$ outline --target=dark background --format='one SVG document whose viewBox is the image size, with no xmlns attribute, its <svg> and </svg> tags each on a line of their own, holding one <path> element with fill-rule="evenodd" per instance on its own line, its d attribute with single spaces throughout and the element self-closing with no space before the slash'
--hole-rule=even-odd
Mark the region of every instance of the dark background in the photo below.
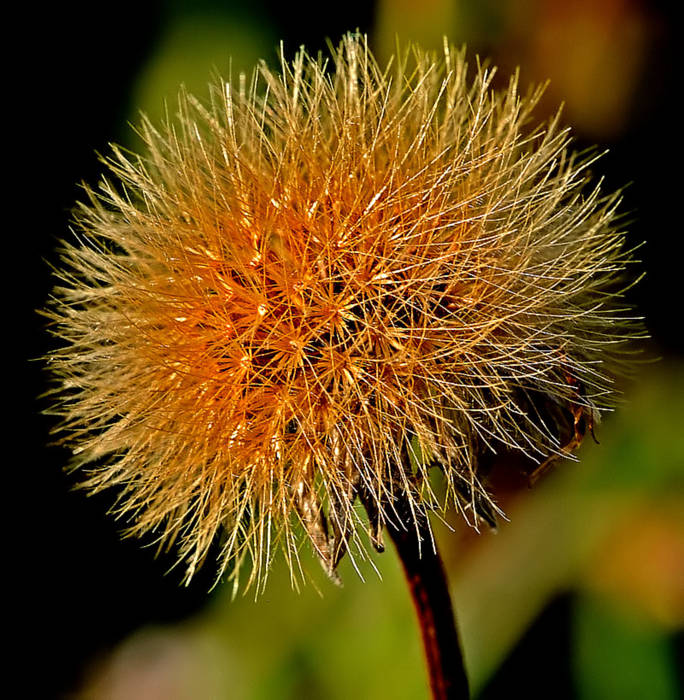
<svg viewBox="0 0 684 700">
<path fill-rule="evenodd" d="M 22 18 L 6 25 L 6 33 L 15 33 L 21 44 L 6 69 L 19 84 L 8 92 L 7 150 L 18 147 L 20 156 L 10 175 L 17 190 L 4 205 L 18 214 L 16 222 L 9 221 L 7 236 L 19 251 L 8 258 L 10 287 L 8 331 L 21 356 L 17 365 L 9 368 L 16 427 L 10 426 L 6 440 L 11 447 L 7 468 L 18 481 L 5 492 L 11 509 L 18 512 L 5 534 L 9 545 L 6 567 L 19 593 L 7 601 L 9 615 L 21 618 L 14 646 L 22 663 L 8 669 L 26 690 L 17 697 L 57 697 L 77 688 L 89 663 L 143 624 L 185 619 L 207 603 L 212 571 L 201 571 L 188 588 L 179 586 L 180 572 L 167 572 L 174 560 L 119 537 L 119 524 L 104 514 L 111 503 L 109 495 L 89 497 L 73 488 L 75 479 L 61 471 L 68 457 L 62 450 L 48 446 L 50 419 L 40 414 L 46 403 L 36 398 L 46 387 L 40 358 L 48 351 L 51 342 L 35 310 L 43 306 L 52 284 L 47 260 L 53 262 L 56 240 L 66 235 L 71 207 L 79 195 L 78 182 L 97 182 L 101 169 L 94 152 L 106 152 L 108 142 L 120 140 L 124 124 L 134 111 L 131 89 L 135 76 L 154 50 L 167 21 L 183 8 L 183 3 L 121 0 L 115 3 L 67 2 L 27 10 Z M 682 357 L 681 319 L 682 315 L 680 226 L 680 111 L 673 102 L 681 80 L 674 50 L 677 24 L 668 3 L 641 4 L 654 30 L 633 100 L 620 128 L 602 140 L 611 150 L 599 166 L 611 190 L 631 182 L 625 193 L 625 209 L 633 213 L 629 242 L 647 241 L 640 254 L 647 276 L 633 294 L 652 335 L 651 352 L 672 361 Z M 571 697 L 569 635 L 570 595 L 547 607 L 480 697 Z M 372 33 L 376 16 L 374 3 L 266 2 L 232 3 L 198 2 L 229 18 L 244 12 L 255 22 L 266 21 L 291 54 L 302 43 L 313 52 L 353 27 Z M 595 135 L 578 132 L 578 144 L 596 141 Z M 479 37 L 473 43 L 486 51 L 488 42 Z"/>
</svg>

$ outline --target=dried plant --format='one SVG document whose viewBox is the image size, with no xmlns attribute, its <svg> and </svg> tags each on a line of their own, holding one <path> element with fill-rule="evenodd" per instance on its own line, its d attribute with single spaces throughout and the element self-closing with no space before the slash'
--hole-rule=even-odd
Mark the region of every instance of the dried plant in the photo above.
<svg viewBox="0 0 684 700">
<path fill-rule="evenodd" d="M 154 533 L 162 544 L 176 543 L 190 578 L 219 536 L 220 570 L 236 576 L 245 562 L 250 581 L 262 581 L 275 551 L 281 547 L 297 579 L 299 545 L 305 531 L 331 577 L 342 555 L 363 552 L 363 529 L 378 548 L 384 523 L 418 528 L 428 511 L 455 505 L 472 524 L 492 518 L 496 507 L 486 487 L 484 464 L 492 452 L 521 452 L 540 463 L 571 451 L 611 399 L 611 385 L 632 327 L 621 301 L 626 254 L 616 214 L 617 198 L 585 183 L 593 154 L 574 155 L 557 118 L 536 127 L 528 124 L 540 90 L 520 96 L 516 77 L 501 92 L 491 88 L 494 71 L 478 65 L 470 78 L 463 54 L 447 46 L 439 57 L 412 47 L 383 69 L 374 61 L 364 38 L 349 34 L 332 54 L 332 65 L 301 52 L 277 74 L 262 65 L 249 81 L 215 82 L 211 105 L 181 93 L 177 117 L 159 128 L 144 120 L 140 129 L 147 150 L 141 157 L 116 148 L 106 161 L 111 174 L 77 211 L 78 240 L 63 245 L 60 282 L 48 313 L 62 345 L 51 355 L 63 440 L 74 449 L 76 467 L 89 470 L 88 489 L 118 488 L 117 512 L 130 518 L 130 533 Z M 445 475 L 438 489 L 429 478 L 433 466 Z"/>
</svg>

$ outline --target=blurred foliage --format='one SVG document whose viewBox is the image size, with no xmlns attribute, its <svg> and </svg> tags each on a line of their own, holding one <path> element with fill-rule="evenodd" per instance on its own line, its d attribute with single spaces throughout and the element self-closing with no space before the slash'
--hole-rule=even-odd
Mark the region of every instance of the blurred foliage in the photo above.
<svg viewBox="0 0 684 700">
<path fill-rule="evenodd" d="M 504 3 L 493 0 L 379 0 L 375 39 L 378 53 L 384 60 L 393 52 L 397 39 L 417 41 L 433 49 L 439 49 L 444 35 L 457 45 L 465 44 L 471 52 L 488 57 L 507 75 L 520 65 L 523 83 L 549 83 L 541 107 L 552 114 L 560 104 L 565 104 L 565 119 L 588 138 L 602 140 L 614 138 L 624 128 L 629 110 L 636 99 L 652 45 L 657 39 L 659 29 L 647 4 L 638 0 L 510 0 Z"/>
<path fill-rule="evenodd" d="M 252 7 L 241 4 L 204 0 L 198 3 L 187 0 L 175 0 L 169 4 L 166 20 L 153 55 L 134 85 L 132 102 L 138 110 L 148 115 L 155 124 L 169 116 L 173 119 L 180 84 L 199 98 L 207 99 L 209 77 L 214 73 L 218 73 L 227 80 L 239 81 L 241 73 L 249 77 L 257 63 L 262 59 L 273 62 L 277 55 L 278 39 L 269 23 L 260 19 L 258 4 Z"/>
<path fill-rule="evenodd" d="M 425 48 L 436 50 L 441 50 L 444 34 L 451 34 L 451 29 L 455 26 L 457 5 L 453 0 L 380 0 L 377 4 L 377 25 L 374 37 L 375 52 L 380 62 L 385 62 L 394 54 L 398 40 L 402 44 L 408 40 L 415 41 Z"/>
<path fill-rule="evenodd" d="M 535 489 L 519 495 L 503 506 L 511 522 L 502 526 L 496 538 L 484 536 L 464 547 L 451 560 L 456 562 L 455 595 L 473 686 L 480 688 L 540 611 L 556 594 L 569 590 L 601 592 L 631 602 L 630 612 L 645 617 L 666 636 L 670 630 L 684 625 L 684 521 L 681 515 L 684 504 L 684 434 L 680 428 L 684 410 L 684 372 L 681 366 L 671 366 L 642 376 L 624 406 L 597 430 L 601 445 L 583 444 L 578 465 L 564 461 Z M 628 529 L 632 543 L 640 537 L 645 525 L 652 532 L 652 521 L 642 519 L 644 511 L 658 511 L 668 524 L 667 537 L 658 539 L 658 547 L 622 547 L 618 557 L 615 549 L 605 550 Z M 449 542 L 444 536 L 440 544 L 448 552 Z"/>
<path fill-rule="evenodd" d="M 532 621 L 559 592 L 576 591 L 573 669 L 580 698 L 678 698 L 672 632 L 684 626 L 684 434 L 680 428 L 684 409 L 684 366 L 669 366 L 646 373 L 630 393 L 626 405 L 600 427 L 600 445 L 584 445 L 579 463 L 565 461 L 535 489 L 514 495 L 505 505 L 510 522 L 502 524 L 498 533 L 474 536 L 454 518 L 455 533 L 438 526 L 438 536 L 450 573 L 473 690 L 482 689 Z M 363 582 L 347 560 L 340 569 L 345 586 L 337 589 L 320 575 L 298 594 L 292 590 L 283 562 L 275 566 L 263 598 L 232 598 L 226 589 L 201 616 L 180 626 L 139 631 L 95 672 L 82 697 L 108 700 L 224 698 L 259 700 L 270 698 L 379 698 L 414 699 L 428 696 L 418 632 L 400 568 L 392 551 L 373 557 L 383 581 L 366 562 Z M 317 564 L 303 551 L 306 567 L 315 573 Z"/>
<path fill-rule="evenodd" d="M 629 392 L 625 406 L 598 428 L 599 445 L 584 444 L 579 464 L 565 461 L 534 490 L 507 494 L 502 502 L 509 519 L 496 534 L 475 535 L 453 516 L 450 527 L 435 527 L 449 569 L 472 686 L 477 691 L 483 688 L 535 618 L 558 593 L 575 592 L 573 665 L 578 698 L 676 698 L 678 693 L 671 634 L 684 626 L 684 366 L 671 363 L 645 371 Z M 344 589 L 335 588 L 320 575 L 316 583 L 295 594 L 282 564 L 275 566 L 264 597 L 230 599 L 230 591 L 221 591 L 204 613 L 176 627 L 142 629 L 93 667 L 80 697 L 95 700 L 170 700 L 304 698 L 414 699 L 428 696 L 417 626 L 398 562 L 390 550 L 374 558 L 383 580 L 366 564 L 363 583 L 347 560 L 341 567 Z M 524 81 L 552 80 L 547 95 L 549 111 L 566 98 L 566 118 L 594 139 L 609 138 L 620 130 L 631 107 L 656 28 L 643 4 L 632 0 L 566 3 L 549 0 L 516 0 L 506 3 L 453 0 L 379 0 L 375 41 L 380 56 L 390 54 L 397 35 L 439 48 L 443 34 L 492 55 L 505 73 L 521 63 Z M 154 119 L 161 119 L 166 98 L 171 114 L 179 82 L 201 96 L 212 68 L 225 75 L 251 70 L 258 58 L 274 59 L 278 45 L 274 30 L 255 8 L 208 1 L 197 3 L 174 0 L 156 52 L 137 82 L 134 101 Z"/>
<path fill-rule="evenodd" d="M 617 697 L 621 700 L 670 700 L 678 697 L 678 684 L 674 651 L 659 627 L 616 607 L 613 601 L 586 595 L 577 601 L 575 613 L 575 646 L 576 652 L 574 662 L 579 700 L 600 700 Z"/>
</svg>

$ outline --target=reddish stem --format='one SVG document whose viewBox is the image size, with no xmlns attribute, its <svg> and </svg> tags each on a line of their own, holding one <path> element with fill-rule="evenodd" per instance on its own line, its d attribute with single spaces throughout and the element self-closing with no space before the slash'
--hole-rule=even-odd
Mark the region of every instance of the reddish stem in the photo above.
<svg viewBox="0 0 684 700">
<path fill-rule="evenodd" d="M 427 518 L 421 517 L 416 526 L 412 515 L 399 525 L 390 522 L 386 523 L 388 533 L 394 543 L 404 570 L 420 625 L 432 693 L 435 700 L 461 700 L 469 697 L 468 682 L 457 632 L 454 614 L 443 564 L 432 539 Z"/>
</svg>

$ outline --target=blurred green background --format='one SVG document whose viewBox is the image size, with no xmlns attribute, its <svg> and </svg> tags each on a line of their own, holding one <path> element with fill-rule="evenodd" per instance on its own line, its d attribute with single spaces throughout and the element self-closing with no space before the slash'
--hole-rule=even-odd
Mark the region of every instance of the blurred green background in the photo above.
<svg viewBox="0 0 684 700">
<path fill-rule="evenodd" d="M 438 48 L 444 36 L 494 60 L 504 77 L 520 65 L 523 83 L 551 80 L 539 112 L 553 112 L 561 102 L 580 147 L 598 142 L 612 150 L 597 166 L 613 190 L 628 183 L 624 209 L 632 212 L 631 243 L 648 240 L 641 254 L 648 277 L 633 293 L 653 336 L 648 353 L 663 360 L 643 365 L 625 393 L 625 405 L 599 427 L 600 445 L 584 444 L 579 463 L 562 463 L 533 490 L 514 489 L 499 495 L 509 519 L 496 533 L 473 534 L 452 514 L 436 533 L 447 564 L 473 690 L 479 698 L 528 697 L 673 700 L 682 693 L 681 632 L 684 625 L 684 366 L 679 332 L 682 298 L 672 253 L 674 184 L 665 177 L 672 117 L 667 81 L 673 70 L 674 36 L 667 7 L 635 0 L 511 0 L 377 0 L 324 9 L 315 3 L 201 0 L 168 0 L 139 6 L 132 2 L 100 7 L 69 3 L 46 18 L 43 64 L 49 80 L 40 100 L 51 124 L 40 146 L 44 167 L 57 184 L 44 198 L 40 240 L 26 255 L 50 258 L 55 239 L 65 233 L 77 180 L 95 181 L 100 168 L 92 150 L 106 152 L 108 140 L 135 147 L 137 138 L 127 126 L 143 110 L 155 120 L 162 117 L 165 99 L 172 105 L 180 82 L 202 97 L 211 71 L 249 71 L 259 57 L 275 65 L 281 38 L 290 57 L 302 42 L 315 52 L 350 28 L 366 31 L 381 61 L 391 53 L 397 36 Z M 180 588 L 181 572 L 170 568 L 174 559 L 117 539 L 119 525 L 104 515 L 111 499 L 69 492 L 76 479 L 58 473 L 67 456 L 57 449 L 36 447 L 27 462 L 41 466 L 35 538 L 51 533 L 51 547 L 26 570 L 40 585 L 26 649 L 41 649 L 43 693 L 26 697 L 71 697 L 83 700 L 336 699 L 419 699 L 428 697 L 422 652 L 410 600 L 393 550 L 373 559 L 382 579 L 367 565 L 362 582 L 347 561 L 340 568 L 345 587 L 337 589 L 322 578 L 299 592 L 292 591 L 282 564 L 275 567 L 263 598 L 237 597 L 220 586 L 208 594 L 212 572 L 203 572 L 189 588 Z M 35 262 L 38 283 L 26 297 L 33 307 L 41 306 L 51 282 L 42 263 Z M 36 445 L 46 445 L 49 422 L 30 405 Z M 30 356 L 40 356 L 47 340 L 35 329 Z M 38 389 L 44 380 L 33 367 L 26 385 Z"/>
</svg>

